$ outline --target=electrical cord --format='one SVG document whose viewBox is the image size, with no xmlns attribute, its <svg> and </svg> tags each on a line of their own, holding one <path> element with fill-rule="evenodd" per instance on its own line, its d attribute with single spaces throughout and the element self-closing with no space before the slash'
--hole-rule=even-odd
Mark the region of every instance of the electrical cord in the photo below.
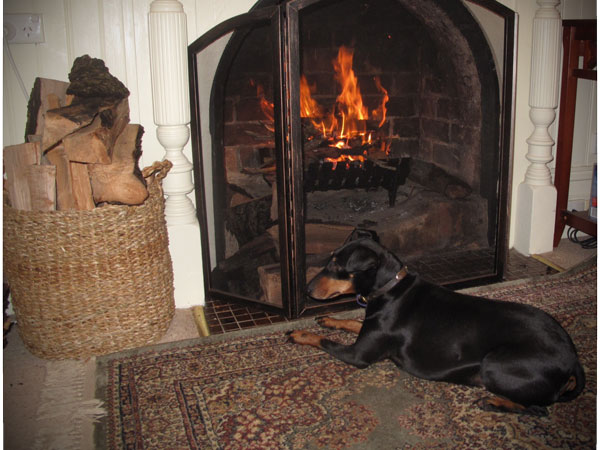
<svg viewBox="0 0 600 450">
<path fill-rule="evenodd" d="M 8 43 L 7 35 L 7 31 L 5 27 L 3 35 L 4 46 L 5 50 L 18 81 L 27 102 L 29 102 L 29 95 L 21 76 L 19 72 L 13 57 L 10 47 Z"/>
<path fill-rule="evenodd" d="M 597 248 L 597 237 L 591 237 L 586 239 L 580 240 L 577 236 L 578 230 L 574 228 L 570 227 L 567 232 L 567 236 L 570 241 L 580 245 L 584 249 L 593 249 Z"/>
</svg>

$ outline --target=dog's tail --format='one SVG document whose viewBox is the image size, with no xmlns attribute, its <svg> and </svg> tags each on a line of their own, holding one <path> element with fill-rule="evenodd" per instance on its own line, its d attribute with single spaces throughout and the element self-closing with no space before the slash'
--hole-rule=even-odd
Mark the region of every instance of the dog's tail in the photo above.
<svg viewBox="0 0 600 450">
<path fill-rule="evenodd" d="M 585 386 L 585 375 L 582 367 L 579 361 L 577 361 L 571 376 L 565 385 L 562 391 L 557 400 L 557 402 L 566 402 L 572 400 L 578 396 L 583 390 Z"/>
</svg>

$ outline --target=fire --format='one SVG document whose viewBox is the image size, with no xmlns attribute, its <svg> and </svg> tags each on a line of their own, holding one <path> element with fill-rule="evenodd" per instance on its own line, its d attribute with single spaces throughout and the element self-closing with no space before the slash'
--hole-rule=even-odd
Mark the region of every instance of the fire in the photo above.
<svg viewBox="0 0 600 450">
<path fill-rule="evenodd" d="M 341 148 L 345 145 L 341 140 L 348 140 L 360 137 L 363 145 L 371 142 L 371 137 L 366 128 L 366 120 L 378 120 L 378 126 L 381 127 L 385 121 L 386 113 L 386 104 L 389 99 L 387 91 L 383 87 L 378 77 L 374 79 L 377 88 L 382 94 L 382 99 L 379 106 L 369 116 L 368 109 L 363 101 L 357 78 L 353 70 L 353 62 L 354 50 L 343 46 L 339 49 L 337 57 L 333 62 L 336 80 L 340 86 L 341 92 L 337 97 L 334 111 L 326 113 L 313 97 L 312 93 L 316 90 L 316 86 L 309 86 L 305 76 L 301 77 L 300 93 L 301 117 L 309 118 L 315 127 L 322 132 L 323 138 L 331 138 L 337 141 L 330 145 Z M 336 111 L 340 117 L 336 117 Z"/>
<path fill-rule="evenodd" d="M 260 106 L 263 113 L 268 120 L 268 125 L 264 125 L 272 132 L 274 132 L 274 103 L 267 100 L 262 85 L 256 84 L 254 80 L 251 79 L 250 82 L 251 85 L 256 87 L 257 91 L 257 96 L 260 101 Z"/>
<path fill-rule="evenodd" d="M 335 170 L 339 162 L 346 162 L 346 166 L 348 169 L 349 165 L 349 162 L 358 161 L 362 164 L 365 160 L 365 157 L 359 155 L 357 156 L 345 155 L 341 155 L 337 158 L 324 158 L 324 161 L 333 163 L 332 171 L 333 170 Z"/>
<path fill-rule="evenodd" d="M 336 80 L 340 87 L 340 92 L 331 111 L 319 104 L 313 97 L 317 85 L 310 85 L 303 74 L 300 78 L 300 107 L 301 117 L 310 120 L 316 131 L 321 133 L 325 145 L 343 150 L 358 145 L 372 144 L 372 135 L 367 130 L 367 121 L 377 122 L 377 127 L 381 127 L 385 123 L 387 111 L 386 106 L 389 99 L 387 90 L 383 87 L 379 78 L 374 76 L 374 82 L 377 89 L 381 94 L 380 104 L 370 114 L 367 107 L 363 101 L 357 77 L 354 72 L 353 67 L 354 50 L 341 45 L 338 51 L 337 58 L 332 62 Z M 264 125 L 273 132 L 274 105 L 265 98 L 264 88 L 251 80 L 251 84 L 256 87 L 261 109 L 270 123 Z M 359 156 L 343 155 L 336 159 L 326 158 L 328 162 L 334 162 L 334 169 L 338 162 L 345 162 L 358 161 L 363 162 L 366 158 Z M 317 136 L 308 136 L 308 141 L 313 139 Z"/>
</svg>

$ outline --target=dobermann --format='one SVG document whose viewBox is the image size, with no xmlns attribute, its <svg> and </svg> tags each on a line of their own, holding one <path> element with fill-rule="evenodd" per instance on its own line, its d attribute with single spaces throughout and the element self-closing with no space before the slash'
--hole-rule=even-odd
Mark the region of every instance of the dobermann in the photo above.
<svg viewBox="0 0 600 450">
<path fill-rule="evenodd" d="M 420 378 L 483 387 L 495 395 L 481 399 L 476 403 L 485 410 L 544 416 L 548 414 L 547 405 L 572 400 L 584 389 L 585 377 L 574 346 L 568 334 L 551 316 L 539 309 L 528 305 L 465 295 L 428 282 L 409 272 L 404 264 L 393 254 L 371 238 L 360 237 L 349 241 L 333 252 L 325 267 L 308 285 L 308 294 L 314 299 L 325 300 L 342 295 L 357 294 L 357 298 L 366 303 L 365 320 L 341 320 L 328 317 L 316 319 L 321 326 L 357 333 L 358 337 L 353 345 L 343 345 L 310 332 L 296 329 L 288 335 L 292 342 L 316 347 L 347 363 L 362 368 L 389 357 L 400 369 Z"/>
</svg>

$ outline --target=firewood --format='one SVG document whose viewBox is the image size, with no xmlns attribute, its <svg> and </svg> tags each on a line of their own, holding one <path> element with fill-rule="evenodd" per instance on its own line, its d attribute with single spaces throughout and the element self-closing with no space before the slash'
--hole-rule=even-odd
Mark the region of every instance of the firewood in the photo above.
<svg viewBox="0 0 600 450">
<path fill-rule="evenodd" d="M 26 143 L 22 144 L 4 147 L 4 166 L 7 178 L 6 182 L 10 203 L 13 208 L 23 210 L 31 210 L 31 199 L 29 187 L 26 174 L 28 166 L 39 163 L 39 143 Z"/>
<path fill-rule="evenodd" d="M 56 209 L 56 167 L 51 165 L 31 165 L 26 168 L 26 177 L 29 187 L 31 203 L 31 209 L 35 211 L 52 211 Z"/>
<path fill-rule="evenodd" d="M 102 59 L 92 58 L 88 55 L 84 55 L 75 59 L 73 66 L 69 75 L 70 84 L 67 91 L 68 94 L 72 94 L 78 97 L 85 97 L 87 98 L 100 97 L 116 99 L 122 99 L 128 97 L 130 93 L 123 83 L 109 73 Z"/>
<path fill-rule="evenodd" d="M 94 200 L 98 203 L 105 202 L 112 202 L 133 205 L 143 203 L 148 196 L 148 192 L 138 167 L 138 160 L 141 154 L 141 138 L 144 130 L 141 125 L 129 124 L 117 139 L 114 147 L 111 164 L 92 164 L 88 166 Z"/>
<path fill-rule="evenodd" d="M 305 226 L 305 247 L 306 254 L 316 255 L 325 253 L 329 253 L 341 246 L 354 229 L 354 227 L 345 225 L 324 224 L 316 223 L 307 223 Z M 267 230 L 268 234 L 277 242 L 279 237 L 279 229 L 277 224 Z"/>
<path fill-rule="evenodd" d="M 100 98 L 94 98 L 90 99 L 79 99 L 70 105 L 56 109 L 50 110 L 46 112 L 42 134 L 42 150 L 46 151 L 51 148 L 67 136 L 84 127 L 91 124 L 94 119 L 99 113 L 108 109 L 113 109 L 118 106 L 118 102 Z"/>
<path fill-rule="evenodd" d="M 46 157 L 56 168 L 56 210 L 68 210 L 75 209 L 75 200 L 73 194 L 73 188 L 70 164 L 62 145 L 58 145 L 46 153 Z"/>
<path fill-rule="evenodd" d="M 112 151 L 115 141 L 125 128 L 129 120 L 129 106 L 126 98 L 116 103 L 114 107 L 100 112 L 94 119 L 91 124 L 80 129 L 64 138 L 63 142 L 67 156 L 70 161 L 89 163 L 111 164 Z"/>
<path fill-rule="evenodd" d="M 281 287 L 281 265 L 278 263 L 258 267 L 257 270 L 259 277 L 260 285 L 263 292 L 262 300 L 269 304 L 270 304 L 282 307 L 283 305 Z M 306 280 L 308 281 L 313 278 L 321 271 L 322 267 L 307 267 Z"/>
<path fill-rule="evenodd" d="M 443 169 L 435 164 L 411 158 L 410 163 L 410 171 L 407 178 L 429 189 L 444 195 L 448 198 L 453 199 L 462 199 L 467 197 L 472 193 L 472 189 L 467 183 L 448 173 Z"/>
<path fill-rule="evenodd" d="M 69 85 L 68 82 L 44 78 L 36 78 L 32 91 L 31 91 L 27 109 L 27 121 L 25 129 L 25 139 L 30 135 L 41 135 L 44 128 L 44 116 L 47 110 L 66 105 L 66 92 Z M 49 101 L 54 101 L 58 99 L 60 105 L 56 106 L 49 105 Z"/>
<path fill-rule="evenodd" d="M 87 164 L 75 162 L 69 162 L 70 166 L 72 185 L 72 189 L 75 206 L 75 209 L 80 210 L 90 210 L 95 208 L 95 205 L 92 193 L 91 183 L 89 178 Z"/>
</svg>

